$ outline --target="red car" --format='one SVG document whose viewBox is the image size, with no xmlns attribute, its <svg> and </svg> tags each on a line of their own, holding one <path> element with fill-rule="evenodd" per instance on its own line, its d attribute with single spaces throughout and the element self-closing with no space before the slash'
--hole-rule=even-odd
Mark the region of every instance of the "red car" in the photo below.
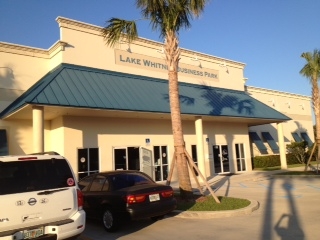
<svg viewBox="0 0 320 240">
<path fill-rule="evenodd" d="M 118 170 L 116 171 L 101 172 L 85 177 L 79 181 L 79 186 L 82 191 L 84 198 L 84 209 L 88 218 L 95 218 L 100 219 L 107 231 L 111 232 L 117 230 L 123 220 L 134 220 L 146 218 L 150 218 L 154 220 L 161 218 L 166 214 L 172 211 L 176 208 L 177 203 L 174 197 L 172 187 L 156 183 L 147 174 L 138 171 L 124 170 Z"/>
</svg>

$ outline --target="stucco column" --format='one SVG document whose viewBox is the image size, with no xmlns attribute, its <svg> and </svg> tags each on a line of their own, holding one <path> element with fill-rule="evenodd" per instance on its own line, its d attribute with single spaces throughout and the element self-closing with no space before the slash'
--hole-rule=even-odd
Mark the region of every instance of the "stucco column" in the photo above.
<svg viewBox="0 0 320 240">
<path fill-rule="evenodd" d="M 286 151 L 285 145 L 284 142 L 283 125 L 282 123 L 277 123 L 277 127 L 278 139 L 280 155 L 281 169 L 287 169 Z"/>
<path fill-rule="evenodd" d="M 34 106 L 32 111 L 33 117 L 33 152 L 44 152 L 44 112 L 43 107 L 38 106 Z"/>
<path fill-rule="evenodd" d="M 198 167 L 203 176 L 207 177 L 205 169 L 204 148 L 203 133 L 202 117 L 196 117 L 195 123 L 195 127 L 197 143 L 196 147 L 197 151 L 197 155 Z"/>
</svg>

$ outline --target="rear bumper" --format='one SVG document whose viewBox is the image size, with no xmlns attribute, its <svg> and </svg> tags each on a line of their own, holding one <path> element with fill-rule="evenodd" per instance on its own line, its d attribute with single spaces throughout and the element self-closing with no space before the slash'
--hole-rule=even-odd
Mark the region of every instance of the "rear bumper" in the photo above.
<svg viewBox="0 0 320 240">
<path fill-rule="evenodd" d="M 51 240 L 56 239 L 64 239 L 79 235 L 84 231 L 85 227 L 85 222 L 86 216 L 84 211 L 82 210 L 83 211 L 78 211 L 72 218 L 61 221 L 60 221 L 44 224 L 45 228 L 45 235 L 34 239 L 47 239 Z M 7 231 L 0 233 L 0 240 L 11 240 L 13 239 L 18 240 L 22 239 L 22 234 L 24 229 L 16 229 L 8 231 Z M 40 226 L 31 226 L 33 227 L 28 227 L 28 229 L 32 229 Z"/>
<path fill-rule="evenodd" d="M 141 206 L 137 205 L 137 206 L 134 205 L 128 206 L 127 210 L 130 216 L 131 221 L 132 220 L 136 220 L 146 218 L 154 217 L 164 215 L 171 212 L 175 209 L 176 209 L 177 204 L 176 199 L 173 198 L 168 200 L 164 202 L 151 204 L 147 206 Z"/>
</svg>

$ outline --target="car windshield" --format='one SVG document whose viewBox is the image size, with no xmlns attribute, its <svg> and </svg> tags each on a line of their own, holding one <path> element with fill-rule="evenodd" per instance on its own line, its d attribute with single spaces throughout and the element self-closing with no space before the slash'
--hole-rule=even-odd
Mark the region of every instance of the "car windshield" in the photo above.
<svg viewBox="0 0 320 240">
<path fill-rule="evenodd" d="M 51 189 L 55 188 L 59 188 L 68 187 L 74 186 L 75 182 L 70 168 L 66 160 L 62 159 L 49 159 L 47 160 L 21 161 L 7 162 L 0 162 L 0 195 L 17 193 Z"/>
<path fill-rule="evenodd" d="M 118 190 L 124 188 L 142 184 L 147 184 L 154 183 L 151 179 L 141 174 L 137 173 L 124 173 L 122 174 L 117 174 L 112 176 L 111 179 L 114 190 Z"/>
</svg>

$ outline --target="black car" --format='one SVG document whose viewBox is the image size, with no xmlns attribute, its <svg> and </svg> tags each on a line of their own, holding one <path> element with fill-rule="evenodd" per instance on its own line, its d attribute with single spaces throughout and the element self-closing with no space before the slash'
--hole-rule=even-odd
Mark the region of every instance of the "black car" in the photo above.
<svg viewBox="0 0 320 240">
<path fill-rule="evenodd" d="M 88 218 L 96 218 L 101 220 L 106 230 L 111 232 L 116 230 L 123 220 L 134 220 L 146 218 L 150 218 L 154 220 L 161 218 L 166 214 L 172 211 L 176 208 L 176 200 L 174 197 L 172 187 L 154 182 L 147 174 L 138 171 L 124 170 L 119 170 L 115 171 L 101 172 L 85 177 L 79 181 L 79 186 L 83 193 L 84 197 L 84 209 Z"/>
</svg>

